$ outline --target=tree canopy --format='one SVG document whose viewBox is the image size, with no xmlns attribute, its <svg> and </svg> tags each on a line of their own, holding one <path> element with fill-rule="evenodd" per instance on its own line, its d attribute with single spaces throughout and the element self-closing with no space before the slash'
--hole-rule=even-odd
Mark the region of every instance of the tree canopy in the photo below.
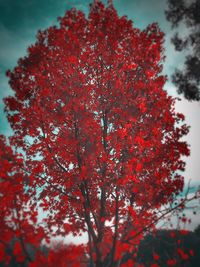
<svg viewBox="0 0 200 267">
<path fill-rule="evenodd" d="M 173 202 L 175 196 L 183 189 L 184 181 L 181 173 L 185 166 L 182 155 L 189 156 L 189 149 L 181 137 L 188 133 L 188 127 L 184 123 L 184 115 L 175 112 L 174 106 L 175 100 L 162 89 L 167 78 L 161 74 L 163 59 L 163 34 L 156 23 L 149 26 L 143 31 L 133 27 L 133 23 L 125 16 L 119 17 L 111 1 L 106 7 L 98 0 L 91 5 L 88 17 L 75 9 L 70 10 L 59 20 L 60 24 L 38 32 L 36 43 L 29 47 L 27 56 L 19 59 L 17 67 L 7 73 L 14 96 L 5 98 L 7 116 L 14 133 L 9 139 L 10 145 L 16 149 L 18 154 L 21 152 L 22 162 L 12 161 L 12 166 L 20 171 L 19 177 L 20 191 L 16 204 L 20 209 L 19 220 L 24 222 L 17 235 L 14 230 L 17 222 L 13 219 L 14 225 L 7 223 L 10 216 L 7 212 L 9 206 L 5 204 L 5 215 L 1 223 L 5 224 L 12 234 L 3 242 L 9 242 L 16 237 L 18 254 L 24 256 L 31 267 L 41 266 L 46 258 L 38 251 L 32 260 L 28 256 L 26 246 L 20 236 L 27 235 L 27 242 L 34 245 L 31 234 L 38 240 L 48 242 L 51 237 L 59 235 L 65 237 L 69 234 L 76 236 L 88 233 L 88 241 L 82 246 L 72 247 L 71 253 L 50 254 L 45 266 L 51 266 L 55 259 L 63 259 L 61 266 L 92 266 L 103 267 L 106 261 L 106 266 L 132 266 L 135 260 L 139 243 L 145 232 L 153 230 L 157 222 L 167 214 L 170 210 L 162 210 L 163 205 Z M 17 183 L 14 171 L 3 168 L 1 185 L 5 185 L 13 179 Z M 1 193 L 1 198 L 13 198 L 15 185 L 10 183 L 10 193 L 5 190 Z M 128 252 L 133 256 L 126 265 L 122 261 L 123 255 Z M 41 222 L 38 213 L 41 209 L 47 214 Z M 6 143 L 2 142 L 2 153 L 8 149 Z M 26 205 L 21 204 L 21 198 L 25 201 Z M 29 211 L 25 213 L 25 205 Z M 9 152 L 18 157 L 17 153 Z M 74 258 L 80 261 L 74 263 Z"/>
</svg>

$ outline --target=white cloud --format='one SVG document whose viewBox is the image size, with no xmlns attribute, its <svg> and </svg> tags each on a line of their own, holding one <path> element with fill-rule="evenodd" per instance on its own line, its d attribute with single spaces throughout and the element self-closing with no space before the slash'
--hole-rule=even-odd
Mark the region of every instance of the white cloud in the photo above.
<svg viewBox="0 0 200 267">
<path fill-rule="evenodd" d="M 200 158 L 199 154 L 200 148 L 200 126 L 199 121 L 200 107 L 200 103 L 198 102 L 189 102 L 186 100 L 182 98 L 182 100 L 181 101 L 177 101 L 176 106 L 176 111 L 180 112 L 184 114 L 186 118 L 186 123 L 191 126 L 189 134 L 185 137 L 185 139 L 191 147 L 191 155 L 187 158 L 186 162 L 186 164 L 187 162 L 185 175 L 187 182 L 190 178 L 193 182 L 191 183 L 200 184 Z"/>
</svg>

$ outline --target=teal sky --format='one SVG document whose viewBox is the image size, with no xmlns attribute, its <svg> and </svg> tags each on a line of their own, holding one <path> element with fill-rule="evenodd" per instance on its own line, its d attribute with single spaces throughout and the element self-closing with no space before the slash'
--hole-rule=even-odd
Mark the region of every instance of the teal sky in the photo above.
<svg viewBox="0 0 200 267">
<path fill-rule="evenodd" d="M 16 66 L 18 59 L 26 54 L 26 48 L 35 41 L 35 35 L 39 29 L 44 29 L 56 23 L 57 17 L 64 15 L 65 11 L 73 7 L 80 9 L 88 14 L 88 7 L 92 0 L 17 0 L 0 0 L 0 133 L 8 136 L 12 133 L 3 111 L 4 107 L 2 98 L 12 93 L 7 82 L 5 75 L 5 71 Z M 173 72 L 175 68 L 181 68 L 183 65 L 183 56 L 175 51 L 170 41 L 172 34 L 170 24 L 166 21 L 164 11 L 167 7 L 167 0 L 113 0 L 114 5 L 120 16 L 127 15 L 129 19 L 133 20 L 134 26 L 143 29 L 149 24 L 157 21 L 161 29 L 165 34 L 165 48 L 166 60 L 164 64 L 164 73 L 170 76 Z M 176 107 L 178 111 L 186 114 L 186 121 L 191 127 L 190 133 L 186 139 L 191 146 L 191 156 L 187 159 L 186 180 L 192 179 L 193 183 L 198 183 L 200 180 L 198 176 L 200 172 L 199 156 L 200 146 L 200 127 L 199 122 L 200 104 L 194 102 L 190 103 L 183 99 L 177 103 Z M 169 80 L 164 87 L 171 95 L 176 96 L 176 90 Z M 183 26 L 181 29 L 183 35 L 186 32 Z"/>
<path fill-rule="evenodd" d="M 34 42 L 36 33 L 38 29 L 43 29 L 51 25 L 56 23 L 56 18 L 63 15 L 65 11 L 73 7 L 80 9 L 86 13 L 88 13 L 88 8 L 89 4 L 92 0 L 47 0 L 6 0 L 0 0 L 0 33 L 1 37 L 0 46 L 0 62 L 1 72 L 8 68 L 12 68 L 16 63 L 17 59 L 25 54 L 27 46 Z M 114 0 L 114 5 L 120 15 L 126 15 L 133 20 L 135 26 L 143 29 L 150 23 L 157 21 L 164 32 L 169 32 L 171 26 L 165 21 L 164 11 L 166 4 L 166 0 Z"/>
</svg>

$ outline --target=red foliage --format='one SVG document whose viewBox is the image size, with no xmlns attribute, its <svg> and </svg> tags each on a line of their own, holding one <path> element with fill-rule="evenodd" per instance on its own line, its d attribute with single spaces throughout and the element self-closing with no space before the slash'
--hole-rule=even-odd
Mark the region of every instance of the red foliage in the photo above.
<svg viewBox="0 0 200 267">
<path fill-rule="evenodd" d="M 183 249 L 179 248 L 178 247 L 177 252 L 183 260 L 188 260 L 189 258 L 188 254 L 183 251 Z"/>
<path fill-rule="evenodd" d="M 0 168 L 1 172 L 0 177 L 0 227 L 1 231 L 0 242 L 0 262 L 3 261 L 7 263 L 11 260 L 8 249 L 13 249 L 13 255 L 19 263 L 25 260 L 31 260 L 27 250 L 27 244 L 38 247 L 41 241 L 44 236 L 44 228 L 36 224 L 37 220 L 37 203 L 31 200 L 34 190 L 32 189 L 28 190 L 28 177 L 23 172 L 24 165 L 23 163 L 22 156 L 14 153 L 4 137 L 0 135 Z M 13 241 L 14 243 L 12 248 Z"/>
<path fill-rule="evenodd" d="M 167 261 L 167 265 L 170 266 L 176 266 L 177 262 L 176 259 L 170 259 L 168 260 Z"/>
<path fill-rule="evenodd" d="M 159 258 L 160 258 L 158 254 L 154 253 L 153 256 L 154 260 L 159 260 Z"/>
<path fill-rule="evenodd" d="M 160 267 L 160 265 L 156 263 L 154 263 L 149 266 L 151 267 Z"/>
<path fill-rule="evenodd" d="M 189 252 L 190 256 L 194 256 L 194 250 L 192 249 L 191 248 Z"/>
<path fill-rule="evenodd" d="M 131 22 L 125 17 L 119 17 L 111 2 L 106 8 L 100 1 L 94 1 L 87 19 L 81 11 L 71 9 L 60 20 L 60 27 L 52 27 L 38 33 L 37 42 L 28 49 L 28 55 L 20 60 L 14 70 L 7 73 L 15 96 L 5 98 L 7 116 L 15 134 L 10 139 L 12 145 L 23 150 L 24 156 L 23 170 L 28 180 L 28 194 L 24 194 L 22 176 L 11 178 L 10 168 L 15 168 L 16 162 L 12 166 L 5 160 L 3 173 L 5 177 L 1 189 L 6 195 L 4 202 L 5 217 L 10 219 L 9 208 L 16 193 L 23 208 L 20 197 L 25 198 L 25 202 L 31 199 L 32 203 L 38 202 L 47 213 L 43 224 L 50 235 L 66 235 L 72 232 L 75 236 L 87 231 L 89 236 L 88 247 L 88 257 L 99 267 L 103 266 L 105 260 L 109 261 L 111 266 L 122 258 L 126 252 L 135 252 L 144 231 L 155 227 L 155 222 L 159 219 L 157 211 L 164 204 L 172 201 L 172 196 L 179 193 L 183 187 L 183 177 L 176 172 L 184 170 L 184 163 L 181 159 L 181 155 L 189 155 L 187 144 L 179 139 L 189 131 L 186 125 L 177 126 L 184 118 L 174 112 L 174 99 L 163 90 L 166 77 L 161 76 L 163 55 L 163 34 L 155 23 L 149 26 L 143 31 L 133 27 Z M 23 213 L 23 234 L 27 237 L 25 242 L 35 244 L 44 237 L 44 230 L 32 235 L 36 231 L 30 221 L 34 222 L 36 228 L 35 218 L 37 214 L 29 211 Z M 66 254 L 62 251 L 55 257 L 50 253 L 48 259 L 50 266 Z M 32 262 L 32 267 L 41 265 Z M 10 153 L 10 147 L 5 149 Z M 6 226 L 4 232 L 6 241 Z M 17 221 L 12 216 L 12 221 Z"/>
<path fill-rule="evenodd" d="M 38 253 L 36 257 L 34 262 L 29 263 L 29 267 L 53 267 L 57 266 L 62 267 L 79 267 L 86 266 L 86 259 L 84 256 L 83 251 L 84 253 L 84 248 L 83 246 L 79 246 L 71 245 L 65 246 L 61 244 L 58 244 L 58 247 L 54 247 L 50 250 L 48 251 L 48 255 L 45 256 L 43 253 Z"/>
</svg>

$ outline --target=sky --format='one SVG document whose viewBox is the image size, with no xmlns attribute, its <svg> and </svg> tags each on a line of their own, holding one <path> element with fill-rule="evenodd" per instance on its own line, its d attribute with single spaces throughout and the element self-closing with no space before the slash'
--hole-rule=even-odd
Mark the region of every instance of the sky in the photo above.
<svg viewBox="0 0 200 267">
<path fill-rule="evenodd" d="M 80 9 L 88 14 L 88 7 L 92 0 L 25 0 L 0 0 L 0 133 L 8 136 L 12 133 L 4 113 L 4 105 L 2 99 L 12 93 L 5 75 L 6 70 L 15 67 L 19 58 L 25 56 L 27 47 L 36 41 L 35 37 L 38 30 L 43 29 L 55 24 L 58 16 L 64 15 L 65 11 L 73 7 Z M 167 0 L 113 0 L 113 3 L 120 16 L 127 15 L 129 19 L 133 20 L 133 25 L 143 30 L 149 24 L 157 21 L 161 29 L 165 34 L 165 51 L 166 59 L 164 66 L 163 73 L 168 75 L 169 79 L 165 86 L 165 88 L 171 96 L 177 96 L 175 87 L 170 81 L 170 76 L 176 68 L 182 68 L 184 59 L 183 55 L 175 51 L 170 41 L 173 32 L 170 24 L 166 21 L 164 12 L 167 8 Z M 182 100 L 177 102 L 176 107 L 177 111 L 183 113 L 186 117 L 186 123 L 191 126 L 189 135 L 184 139 L 189 143 L 191 150 L 191 156 L 185 161 L 187 162 L 185 174 L 185 180 L 187 184 L 191 178 L 192 184 L 200 184 L 200 177 L 199 179 L 200 167 L 199 161 L 200 155 L 200 126 L 199 122 L 200 106 L 200 102 L 189 102 L 181 97 Z M 186 29 L 181 27 L 181 34 L 185 33 Z"/>
</svg>

